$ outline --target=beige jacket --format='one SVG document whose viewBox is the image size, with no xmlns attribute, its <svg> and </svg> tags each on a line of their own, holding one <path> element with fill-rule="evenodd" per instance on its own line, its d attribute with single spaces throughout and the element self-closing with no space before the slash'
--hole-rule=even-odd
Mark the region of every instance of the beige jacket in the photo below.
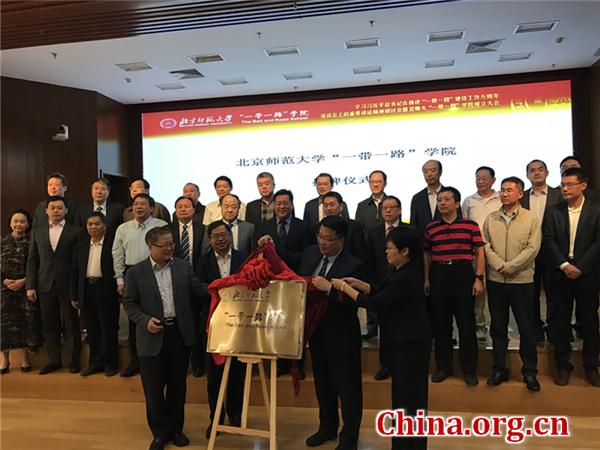
<svg viewBox="0 0 600 450">
<path fill-rule="evenodd" d="M 519 206 L 515 211 L 514 216 L 507 224 L 502 208 L 489 214 L 484 223 L 482 232 L 485 243 L 485 250 L 487 265 L 487 279 L 495 282 L 521 284 L 533 282 L 535 258 L 539 251 L 541 243 L 541 228 L 536 216 L 528 210 Z M 504 266 L 508 274 L 502 274 L 497 271 Z"/>
</svg>

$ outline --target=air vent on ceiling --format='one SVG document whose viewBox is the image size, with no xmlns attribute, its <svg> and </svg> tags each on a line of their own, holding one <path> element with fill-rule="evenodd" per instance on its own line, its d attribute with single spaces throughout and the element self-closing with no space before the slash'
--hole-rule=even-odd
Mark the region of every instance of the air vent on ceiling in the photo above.
<svg viewBox="0 0 600 450">
<path fill-rule="evenodd" d="M 290 81 L 295 80 L 309 79 L 313 78 L 313 76 L 311 72 L 303 72 L 301 73 L 297 73 L 283 74 L 283 75 L 285 79 Z"/>
<path fill-rule="evenodd" d="M 266 49 L 264 51 L 267 56 L 282 56 L 299 54 L 300 52 L 298 47 L 296 46 L 293 46 L 289 47 L 282 47 Z"/>
<path fill-rule="evenodd" d="M 526 60 L 530 58 L 532 54 L 531 52 L 527 53 L 518 53 L 504 54 L 500 56 L 498 61 L 501 62 L 506 62 L 515 61 Z"/>
<path fill-rule="evenodd" d="M 425 68 L 436 68 L 449 67 L 454 66 L 455 59 L 444 59 L 442 60 L 438 60 L 426 61 L 425 64 Z"/>
<path fill-rule="evenodd" d="M 454 31 L 435 32 L 427 33 L 427 42 L 433 43 L 436 42 L 440 42 L 454 40 L 459 40 L 463 39 L 465 32 L 464 30 L 458 30 Z"/>
<path fill-rule="evenodd" d="M 466 52 L 467 54 L 478 53 L 492 52 L 497 51 L 504 39 L 498 39 L 496 40 L 487 40 L 483 41 L 469 42 Z"/>
<path fill-rule="evenodd" d="M 166 84 L 162 84 L 156 85 L 156 87 L 164 91 L 174 90 L 183 89 L 186 87 L 180 83 L 164 83 Z"/>
<path fill-rule="evenodd" d="M 217 80 L 224 86 L 247 84 L 247 80 L 242 77 L 237 78 L 223 79 Z"/>
<path fill-rule="evenodd" d="M 361 39 L 345 41 L 344 45 L 346 49 L 356 49 L 376 47 L 380 46 L 380 38 L 370 38 L 368 39 Z"/>
<path fill-rule="evenodd" d="M 593 56 L 600 56 L 600 48 L 599 48 L 594 52 Z"/>
<path fill-rule="evenodd" d="M 551 31 L 555 29 L 559 22 L 557 21 L 546 21 L 542 22 L 535 22 L 518 24 L 514 32 L 516 34 L 535 32 Z"/>
<path fill-rule="evenodd" d="M 376 66 L 366 66 L 353 68 L 353 74 L 356 75 L 366 74 L 373 73 L 378 73 L 382 71 L 382 67 L 378 65 Z"/>
<path fill-rule="evenodd" d="M 224 59 L 222 55 L 218 54 L 206 54 L 202 55 L 197 55 L 188 57 L 195 63 L 198 64 L 213 62 L 217 62 L 224 61 Z"/>
<path fill-rule="evenodd" d="M 192 79 L 204 78 L 204 75 L 197 70 L 195 69 L 181 69 L 183 70 L 170 71 L 170 74 L 174 75 L 176 78 L 181 80 Z"/>
<path fill-rule="evenodd" d="M 135 62 L 133 63 L 123 63 L 117 64 L 115 65 L 127 72 L 141 71 L 146 70 L 150 70 L 154 68 L 145 62 Z"/>
</svg>

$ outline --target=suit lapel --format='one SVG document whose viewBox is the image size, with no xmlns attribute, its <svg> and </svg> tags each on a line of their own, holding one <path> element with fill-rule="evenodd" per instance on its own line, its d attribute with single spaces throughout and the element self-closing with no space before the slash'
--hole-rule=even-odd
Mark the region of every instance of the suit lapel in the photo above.
<svg viewBox="0 0 600 450">
<path fill-rule="evenodd" d="M 591 206 L 590 202 L 586 199 L 584 202 L 580 215 L 575 236 L 574 249 L 576 248 L 581 235 L 587 228 L 587 222 L 589 218 Z"/>
<path fill-rule="evenodd" d="M 144 262 L 143 268 L 146 281 L 152 288 L 156 295 L 156 299 L 158 302 L 162 311 L 163 309 L 162 300 L 160 292 L 152 266 L 150 259 L 151 258 L 147 258 Z M 163 313 L 164 316 L 164 310 Z"/>
<path fill-rule="evenodd" d="M 68 238 L 68 234 L 69 234 L 71 230 L 68 224 L 66 222 L 61 233 L 55 250 L 54 253 L 58 253 L 61 248 L 63 244 Z"/>
</svg>

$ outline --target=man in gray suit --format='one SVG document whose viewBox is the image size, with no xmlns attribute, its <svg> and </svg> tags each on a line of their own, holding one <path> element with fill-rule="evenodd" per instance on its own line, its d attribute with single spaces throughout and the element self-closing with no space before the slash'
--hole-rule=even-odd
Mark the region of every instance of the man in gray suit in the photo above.
<svg viewBox="0 0 600 450">
<path fill-rule="evenodd" d="M 186 381 L 190 347 L 194 342 L 196 330 L 193 317 L 192 301 L 197 301 L 198 296 L 207 295 L 206 284 L 201 286 L 193 274 L 190 265 L 182 259 L 173 258 L 174 243 L 171 231 L 167 226 L 153 228 L 147 232 L 145 239 L 150 251 L 150 257 L 135 265 L 127 273 L 123 303 L 130 320 L 136 323 L 137 349 L 140 361 L 141 376 L 146 402 L 148 423 L 154 438 L 148 450 L 162 450 L 169 440 L 177 446 L 189 445 L 189 440 L 183 432 Z"/>
<path fill-rule="evenodd" d="M 241 204 L 240 198 L 233 194 L 228 194 L 221 199 L 221 210 L 224 222 L 226 222 L 231 228 L 233 236 L 233 248 L 248 255 L 255 247 L 255 243 L 253 238 L 255 225 L 238 218 Z"/>
</svg>

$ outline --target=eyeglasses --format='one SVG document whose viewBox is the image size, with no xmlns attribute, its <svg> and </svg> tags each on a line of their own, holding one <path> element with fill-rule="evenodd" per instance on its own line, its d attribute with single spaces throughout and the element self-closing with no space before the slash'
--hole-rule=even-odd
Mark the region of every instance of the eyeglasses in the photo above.
<svg viewBox="0 0 600 450">
<path fill-rule="evenodd" d="M 571 182 L 563 183 L 561 182 L 560 186 L 569 188 L 573 187 L 582 183 L 583 182 Z"/>
<path fill-rule="evenodd" d="M 333 238 L 322 236 L 319 234 L 317 234 L 316 237 L 317 241 L 322 241 L 328 243 L 330 243 L 340 239 L 339 237 Z"/>
<path fill-rule="evenodd" d="M 229 233 L 225 232 L 223 233 L 214 233 L 208 238 L 210 239 L 217 240 L 226 239 L 229 235 Z"/>
<path fill-rule="evenodd" d="M 175 246 L 174 242 L 170 242 L 162 245 L 151 244 L 152 246 L 163 249 L 171 249 L 175 247 Z"/>
</svg>

